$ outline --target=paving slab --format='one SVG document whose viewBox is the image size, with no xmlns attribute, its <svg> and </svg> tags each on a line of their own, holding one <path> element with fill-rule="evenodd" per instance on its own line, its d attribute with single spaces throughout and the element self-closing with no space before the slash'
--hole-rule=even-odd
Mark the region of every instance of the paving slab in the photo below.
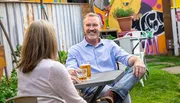
<svg viewBox="0 0 180 103">
<path fill-rule="evenodd" d="M 180 66 L 177 66 L 173 67 L 164 68 L 161 70 L 164 70 L 172 74 L 180 74 Z"/>
<path fill-rule="evenodd" d="M 176 66 L 175 65 L 174 63 L 164 62 L 157 62 L 154 64 L 164 64 L 172 66 Z"/>
<path fill-rule="evenodd" d="M 146 61 L 147 63 L 152 62 L 156 60 L 155 58 L 146 58 Z"/>
</svg>

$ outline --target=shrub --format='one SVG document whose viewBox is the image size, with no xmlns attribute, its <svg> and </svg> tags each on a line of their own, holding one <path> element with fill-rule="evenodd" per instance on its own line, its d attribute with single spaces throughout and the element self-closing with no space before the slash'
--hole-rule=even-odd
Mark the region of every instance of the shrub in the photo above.
<svg viewBox="0 0 180 103">
<path fill-rule="evenodd" d="M 63 64 L 67 63 L 66 62 L 66 60 L 68 56 L 68 52 L 64 51 L 60 51 L 58 52 L 59 56 L 58 61 L 59 61 Z"/>
<path fill-rule="evenodd" d="M 116 38 L 110 35 L 109 36 L 108 34 L 107 39 L 112 40 Z"/>
<path fill-rule="evenodd" d="M 118 8 L 120 7 L 116 8 L 113 12 L 114 13 L 112 13 L 114 18 L 126 17 L 131 16 L 135 13 L 134 12 L 132 8 L 130 8 L 126 10 L 122 8 Z"/>
<path fill-rule="evenodd" d="M 12 72 L 11 76 L 9 80 L 5 80 L 7 79 L 4 77 L 3 77 L 1 82 L 0 83 L 0 103 L 5 103 L 6 99 L 13 97 L 17 95 L 17 73 L 15 69 L 12 71 Z"/>
</svg>

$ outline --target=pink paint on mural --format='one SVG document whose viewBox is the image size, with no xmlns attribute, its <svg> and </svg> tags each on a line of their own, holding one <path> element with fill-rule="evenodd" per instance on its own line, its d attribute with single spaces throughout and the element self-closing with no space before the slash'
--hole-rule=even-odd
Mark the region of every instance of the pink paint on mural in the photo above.
<svg viewBox="0 0 180 103">
<path fill-rule="evenodd" d="M 145 52 L 147 54 L 159 54 L 160 53 L 158 47 L 159 49 L 157 39 L 159 37 L 155 36 L 153 37 L 148 39 L 148 41 L 146 45 Z"/>
<path fill-rule="evenodd" d="M 157 9 L 161 9 L 162 5 L 161 7 L 161 4 L 157 4 L 156 8 L 157 6 Z"/>
<path fill-rule="evenodd" d="M 102 24 L 103 26 L 104 24 L 104 23 L 102 15 L 99 13 L 97 13 L 99 16 L 101 20 Z"/>
<path fill-rule="evenodd" d="M 177 21 L 180 21 L 180 10 L 179 12 L 177 9 L 176 14 Z"/>
<path fill-rule="evenodd" d="M 141 1 L 151 6 L 152 7 L 154 7 L 156 5 L 157 1 L 158 0 L 143 0 Z"/>
</svg>

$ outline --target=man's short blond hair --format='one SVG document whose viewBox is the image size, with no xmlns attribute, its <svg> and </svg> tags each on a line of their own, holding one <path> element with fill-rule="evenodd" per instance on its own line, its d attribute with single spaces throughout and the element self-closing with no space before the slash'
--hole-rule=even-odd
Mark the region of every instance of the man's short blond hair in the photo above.
<svg viewBox="0 0 180 103">
<path fill-rule="evenodd" d="M 90 12 L 91 13 L 89 13 L 84 16 L 83 22 L 84 24 L 84 20 L 88 17 L 95 17 L 99 18 L 100 25 L 102 26 L 102 22 L 100 16 L 98 14 Z"/>
</svg>

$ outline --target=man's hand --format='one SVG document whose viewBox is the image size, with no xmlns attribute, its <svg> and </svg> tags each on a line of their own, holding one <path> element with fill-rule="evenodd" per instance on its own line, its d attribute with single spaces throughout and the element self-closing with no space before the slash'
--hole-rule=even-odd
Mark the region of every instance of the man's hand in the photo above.
<svg viewBox="0 0 180 103">
<path fill-rule="evenodd" d="M 145 74 L 146 70 L 145 65 L 141 59 L 136 59 L 135 63 L 134 61 L 133 69 L 133 73 L 134 73 L 136 77 L 140 78 Z"/>
<path fill-rule="evenodd" d="M 75 84 L 81 84 L 82 82 L 75 76 L 71 76 L 72 82 Z"/>
<path fill-rule="evenodd" d="M 68 71 L 71 76 L 76 76 L 76 72 L 75 69 L 71 69 L 69 70 Z"/>
<path fill-rule="evenodd" d="M 80 84 L 82 82 L 77 78 L 75 69 L 71 69 L 69 70 L 68 71 L 71 76 L 71 79 L 74 84 Z"/>
</svg>

